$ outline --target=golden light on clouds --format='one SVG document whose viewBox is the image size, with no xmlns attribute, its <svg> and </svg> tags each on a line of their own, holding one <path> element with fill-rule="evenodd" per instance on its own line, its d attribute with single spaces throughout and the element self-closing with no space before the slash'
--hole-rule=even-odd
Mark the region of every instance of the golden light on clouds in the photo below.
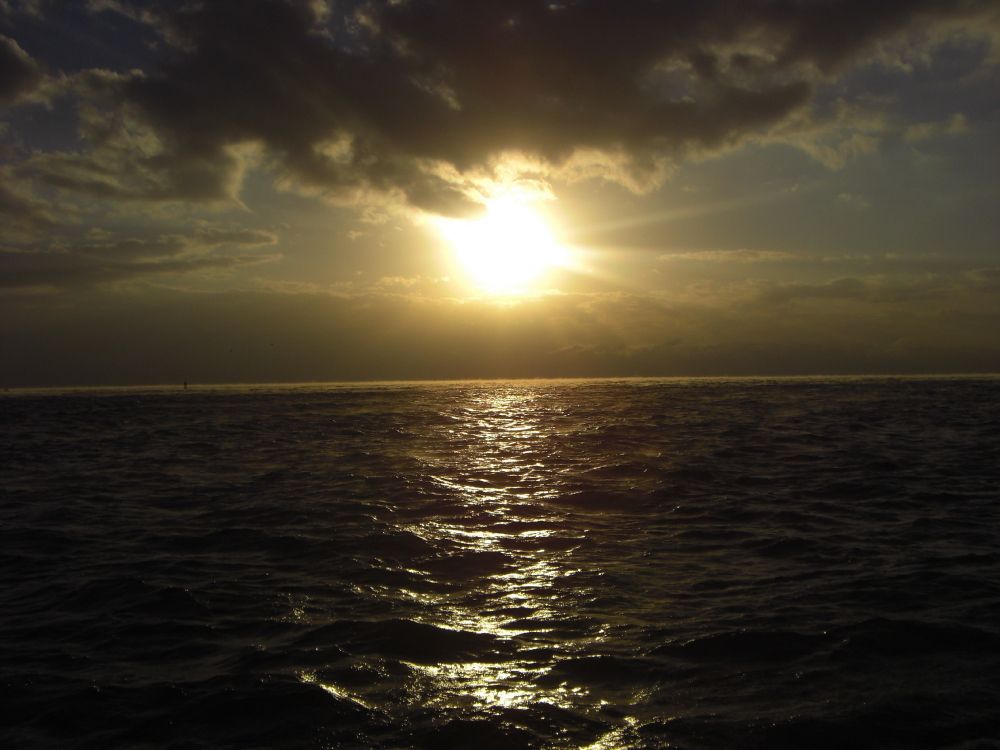
<svg viewBox="0 0 1000 750">
<path fill-rule="evenodd" d="M 484 216 L 471 220 L 440 219 L 436 223 L 437 229 L 452 248 L 456 264 L 470 283 L 479 290 L 489 294 L 510 296 L 529 293 L 536 288 L 549 270 L 570 265 L 570 250 L 559 243 L 543 216 L 526 200 L 512 195 L 488 200 Z"/>
</svg>

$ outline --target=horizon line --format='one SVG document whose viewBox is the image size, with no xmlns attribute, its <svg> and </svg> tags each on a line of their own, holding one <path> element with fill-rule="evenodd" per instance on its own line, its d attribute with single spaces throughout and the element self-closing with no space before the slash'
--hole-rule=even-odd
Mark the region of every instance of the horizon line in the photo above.
<svg viewBox="0 0 1000 750">
<path fill-rule="evenodd" d="M 343 387 L 358 386 L 419 385 L 471 383 L 627 381 L 746 380 L 891 379 L 1000 379 L 1000 371 L 964 372 L 874 373 L 727 374 L 669 375 L 614 375 L 471 377 L 449 378 L 386 378 L 331 380 L 246 381 L 198 381 L 54 385 L 0 386 L 0 393 L 8 394 L 28 392 L 143 390 L 177 391 L 228 388 L 283 388 L 329 386 Z"/>
</svg>

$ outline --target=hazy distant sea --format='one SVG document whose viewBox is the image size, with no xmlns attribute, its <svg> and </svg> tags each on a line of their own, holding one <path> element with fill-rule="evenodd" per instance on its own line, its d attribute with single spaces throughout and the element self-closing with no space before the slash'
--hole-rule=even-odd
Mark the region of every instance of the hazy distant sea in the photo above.
<svg viewBox="0 0 1000 750">
<path fill-rule="evenodd" d="M 1000 748 L 1000 380 L 964 378 L 505 382 L 339 386 L 202 388 L 8 394 L 0 399 L 0 746 L 7 748 L 728 748 Z"/>
</svg>

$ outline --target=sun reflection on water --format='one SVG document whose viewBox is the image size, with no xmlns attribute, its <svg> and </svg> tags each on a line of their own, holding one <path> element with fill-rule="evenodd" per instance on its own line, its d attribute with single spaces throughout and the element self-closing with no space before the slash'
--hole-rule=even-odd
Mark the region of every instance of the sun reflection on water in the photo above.
<svg viewBox="0 0 1000 750">
<path fill-rule="evenodd" d="M 431 432 L 408 444 L 406 459 L 416 466 L 408 481 L 421 498 L 418 512 L 410 508 L 389 518 L 396 536 L 420 539 L 430 552 L 411 563 L 379 562 L 408 577 L 409 583 L 372 585 L 368 590 L 399 616 L 457 638 L 470 637 L 494 646 L 431 658 L 401 658 L 409 676 L 398 691 L 385 693 L 370 703 L 430 709 L 444 717 L 548 716 L 568 711 L 582 722 L 607 727 L 608 716 L 598 716 L 608 703 L 572 679 L 561 679 L 558 664 L 587 655 L 607 636 L 605 627 L 580 614 L 580 604 L 596 594 L 586 584 L 601 572 L 584 570 L 575 552 L 586 539 L 587 528 L 563 505 L 553 501 L 566 488 L 559 448 L 560 404 L 548 404 L 543 390 L 519 385 L 484 386 L 461 391 L 450 407 L 433 416 Z M 307 673 L 300 677 L 341 698 L 362 701 L 351 691 Z M 622 746 L 617 734 L 604 735 L 594 747 Z"/>
<path fill-rule="evenodd" d="M 431 542 L 474 553 L 502 553 L 508 561 L 501 569 L 483 574 L 476 583 L 474 594 L 464 590 L 454 596 L 431 597 L 436 624 L 462 631 L 486 634 L 517 644 L 512 658 L 483 662 L 477 661 L 413 666 L 438 684 L 434 704 L 483 710 L 525 707 L 542 702 L 565 708 L 575 704 L 582 690 L 564 685 L 543 685 L 538 682 L 549 670 L 549 660 L 529 651 L 556 646 L 547 633 L 546 621 L 563 616 L 569 599 L 558 584 L 576 571 L 570 563 L 570 550 L 546 551 L 540 542 L 559 533 L 559 515 L 545 508 L 544 501 L 554 492 L 551 474 L 545 460 L 551 448 L 545 444 L 553 428 L 540 417 L 541 393 L 520 386 L 484 390 L 453 411 L 458 418 L 435 454 L 424 457 L 437 485 L 461 499 L 462 512 L 458 517 L 427 519 L 403 527 Z"/>
</svg>

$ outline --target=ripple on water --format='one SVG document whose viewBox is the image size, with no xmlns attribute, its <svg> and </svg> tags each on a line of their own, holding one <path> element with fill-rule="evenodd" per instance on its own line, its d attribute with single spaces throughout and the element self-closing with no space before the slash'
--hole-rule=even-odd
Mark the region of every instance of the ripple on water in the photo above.
<svg viewBox="0 0 1000 750">
<path fill-rule="evenodd" d="M 11 395 L 0 400 L 4 462 L 0 462 L 0 741 L 11 747 L 172 746 L 176 747 L 683 748 L 986 747 L 1000 735 L 1000 625 L 999 380 L 806 379 L 802 380 L 521 382 Z"/>
</svg>

